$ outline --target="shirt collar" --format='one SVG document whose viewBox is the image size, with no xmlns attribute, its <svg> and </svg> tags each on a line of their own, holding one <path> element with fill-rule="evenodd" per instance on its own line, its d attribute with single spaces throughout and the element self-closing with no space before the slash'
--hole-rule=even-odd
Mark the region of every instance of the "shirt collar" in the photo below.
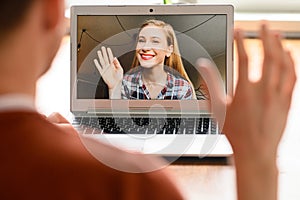
<svg viewBox="0 0 300 200">
<path fill-rule="evenodd" d="M 0 95 L 0 112 L 15 110 L 17 110 L 36 111 L 34 98 L 33 97 L 29 95 L 19 94 L 8 94 L 4 95 Z"/>
<path fill-rule="evenodd" d="M 166 86 L 169 88 L 172 88 L 174 83 L 174 76 L 173 76 L 168 72 L 166 72 L 167 74 Z M 142 80 L 141 72 L 138 72 L 136 76 L 136 78 L 135 82 L 141 87 L 143 87 L 144 84 Z"/>
</svg>

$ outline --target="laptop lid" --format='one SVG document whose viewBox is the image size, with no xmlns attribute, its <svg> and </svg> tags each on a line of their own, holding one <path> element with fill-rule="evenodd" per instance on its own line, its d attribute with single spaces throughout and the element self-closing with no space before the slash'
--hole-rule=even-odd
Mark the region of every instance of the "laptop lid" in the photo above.
<svg viewBox="0 0 300 200">
<path fill-rule="evenodd" d="M 71 8 L 71 111 L 89 113 L 149 113 L 149 111 L 156 113 L 208 113 L 209 97 L 207 93 L 204 80 L 195 65 L 197 59 L 202 57 L 212 60 L 218 68 L 225 86 L 226 93 L 231 95 L 233 91 L 233 9 L 231 5 L 150 5 L 148 6 L 76 6 Z M 183 75 L 179 68 L 175 69 L 173 65 L 164 63 L 164 70 L 167 74 L 171 74 L 175 81 L 182 78 L 193 89 L 189 99 L 182 99 L 178 96 L 165 95 L 164 98 L 138 98 L 139 93 L 126 84 L 132 81 L 123 82 L 122 94 L 119 99 L 110 99 L 108 86 L 103 79 L 94 63 L 95 58 L 99 61 L 97 52 L 103 47 L 109 47 L 122 66 L 125 77 L 133 74 L 135 78 L 144 68 L 139 62 L 135 67 L 133 64 L 136 57 L 140 31 L 142 24 L 150 20 L 161 21 L 170 25 L 174 31 L 179 51 L 175 54 L 181 57 L 183 69 L 187 76 Z M 130 89 L 129 98 L 126 94 L 126 87 Z M 142 87 L 143 81 L 140 86 L 138 80 L 137 85 Z M 180 88 L 180 83 L 175 86 Z M 174 89 L 174 84 L 169 87 Z M 138 76 L 142 80 L 143 76 Z"/>
</svg>

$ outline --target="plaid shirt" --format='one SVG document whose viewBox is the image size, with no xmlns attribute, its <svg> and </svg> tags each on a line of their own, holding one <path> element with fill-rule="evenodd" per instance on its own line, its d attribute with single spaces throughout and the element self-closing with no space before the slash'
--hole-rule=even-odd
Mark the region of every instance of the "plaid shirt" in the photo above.
<svg viewBox="0 0 300 200">
<path fill-rule="evenodd" d="M 192 88 L 189 82 L 181 77 L 176 76 L 168 72 L 167 73 L 167 78 L 166 83 L 164 87 L 161 91 L 156 98 L 154 98 L 150 97 L 150 94 L 142 80 L 141 71 L 137 71 L 139 72 L 129 74 L 125 74 L 122 83 L 122 90 L 121 94 L 123 99 L 167 99 L 171 100 L 192 99 L 193 97 L 192 92 Z"/>
</svg>

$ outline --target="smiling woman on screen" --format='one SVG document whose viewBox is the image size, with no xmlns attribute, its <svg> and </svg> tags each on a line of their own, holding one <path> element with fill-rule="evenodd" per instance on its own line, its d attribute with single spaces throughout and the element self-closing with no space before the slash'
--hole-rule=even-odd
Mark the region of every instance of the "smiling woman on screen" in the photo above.
<svg viewBox="0 0 300 200">
<path fill-rule="evenodd" d="M 114 58 L 111 49 L 103 47 L 98 52 L 99 62 L 96 58 L 94 62 L 99 72 L 109 89 L 109 95 L 111 99 L 192 99 L 196 99 L 194 88 L 183 66 L 180 54 L 176 37 L 172 26 L 160 20 L 147 20 L 142 25 L 138 34 L 135 56 L 133 60 L 132 69 L 123 76 L 123 69 L 118 60 Z"/>
</svg>

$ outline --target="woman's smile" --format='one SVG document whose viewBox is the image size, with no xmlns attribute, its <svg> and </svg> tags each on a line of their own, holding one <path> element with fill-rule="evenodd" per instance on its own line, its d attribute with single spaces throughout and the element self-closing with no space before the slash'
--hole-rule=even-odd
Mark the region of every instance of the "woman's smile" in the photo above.
<svg viewBox="0 0 300 200">
<path fill-rule="evenodd" d="M 141 58 L 144 60 L 150 60 L 154 58 L 156 56 L 154 54 L 144 53 L 140 53 Z"/>
</svg>

